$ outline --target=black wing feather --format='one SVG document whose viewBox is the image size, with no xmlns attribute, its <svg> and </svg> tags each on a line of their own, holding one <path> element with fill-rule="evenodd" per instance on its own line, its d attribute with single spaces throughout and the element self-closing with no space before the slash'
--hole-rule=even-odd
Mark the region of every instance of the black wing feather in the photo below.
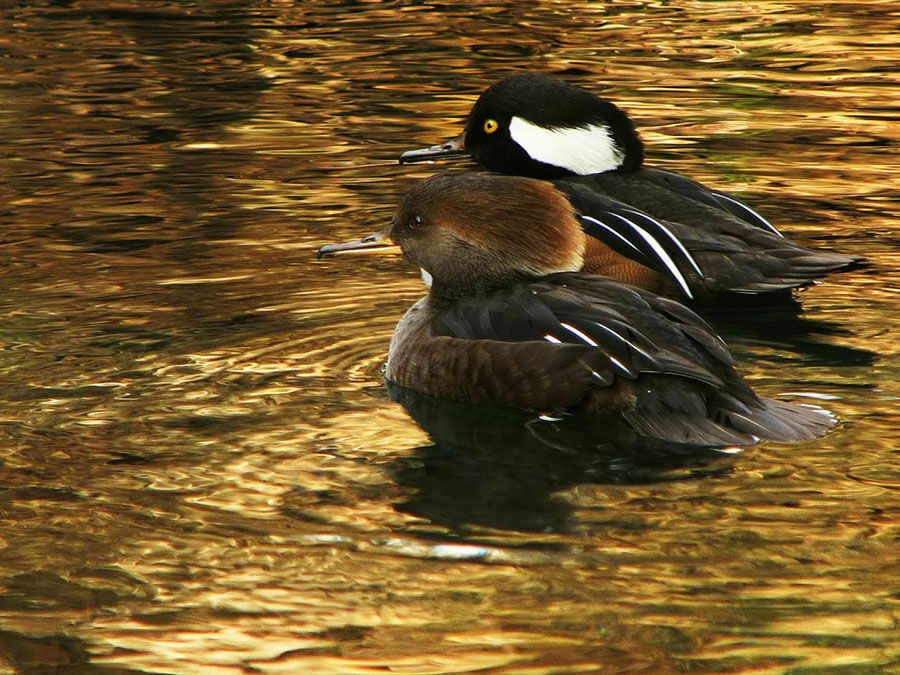
<svg viewBox="0 0 900 675">
<path fill-rule="evenodd" d="M 759 293 L 780 292 L 807 285 L 832 272 L 844 270 L 862 263 L 863 258 L 810 249 L 787 240 L 747 214 L 750 209 L 726 193 L 714 193 L 698 183 L 676 173 L 646 167 L 626 175 L 612 172 L 560 179 L 557 186 L 568 183 L 575 187 L 565 190 L 566 194 L 583 194 L 585 189 L 614 202 L 627 203 L 632 200 L 664 226 L 688 251 L 704 274 L 699 276 L 689 269 L 683 268 L 695 300 L 714 300 L 722 293 Z"/>
<path fill-rule="evenodd" d="M 712 190 L 698 182 L 680 174 L 660 169 L 645 167 L 644 172 L 651 181 L 691 199 L 727 212 L 752 226 L 779 236 L 784 237 L 772 224 L 744 202 L 726 192 Z"/>
<path fill-rule="evenodd" d="M 564 192 L 579 215 L 579 221 L 585 233 L 602 242 L 621 255 L 671 277 L 681 286 L 687 296 L 691 298 L 691 291 L 685 276 L 692 274 L 703 276 L 700 268 L 688 250 L 664 223 L 641 211 L 579 183 L 566 180 L 558 180 L 553 183 L 560 191 Z"/>
<path fill-rule="evenodd" d="M 467 339 L 510 341 L 546 341 L 548 335 L 565 344 L 578 345 L 607 354 L 607 367 L 631 379 L 640 373 L 671 374 L 711 384 L 721 384 L 722 378 L 716 371 L 723 365 L 731 365 L 728 352 L 707 325 L 691 311 L 673 301 L 671 305 L 681 308 L 680 325 L 668 319 L 648 303 L 648 298 L 660 303 L 663 299 L 604 277 L 563 273 L 548 277 L 546 281 L 524 284 L 490 294 L 463 298 L 438 314 L 433 323 L 434 334 Z M 716 344 L 712 352 L 704 343 Z M 689 333 L 696 333 L 700 340 L 690 337 Z"/>
</svg>

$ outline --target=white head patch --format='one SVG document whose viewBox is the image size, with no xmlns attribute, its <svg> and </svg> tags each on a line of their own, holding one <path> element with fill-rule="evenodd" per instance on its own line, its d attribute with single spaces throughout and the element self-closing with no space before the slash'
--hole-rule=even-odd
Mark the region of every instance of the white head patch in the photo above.
<svg viewBox="0 0 900 675">
<path fill-rule="evenodd" d="M 420 268 L 420 274 L 423 281 L 428 288 L 432 288 L 433 279 L 432 275 L 423 268 Z"/>
<path fill-rule="evenodd" d="M 564 168 L 578 175 L 585 175 L 604 172 L 620 167 L 624 159 L 624 152 L 614 144 L 608 127 L 604 125 L 589 125 L 585 127 L 548 129 L 531 123 L 519 117 L 512 117 L 509 126 L 510 136 L 531 158 L 544 163 Z"/>
</svg>

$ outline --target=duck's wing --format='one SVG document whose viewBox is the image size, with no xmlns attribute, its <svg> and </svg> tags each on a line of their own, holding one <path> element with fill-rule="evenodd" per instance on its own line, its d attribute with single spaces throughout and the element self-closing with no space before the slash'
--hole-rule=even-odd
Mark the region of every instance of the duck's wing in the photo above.
<svg viewBox="0 0 900 675">
<path fill-rule="evenodd" d="M 669 227 L 690 251 L 705 273 L 704 278 L 690 279 L 695 296 L 699 299 L 714 298 L 715 294 L 723 292 L 754 294 L 784 291 L 809 285 L 828 274 L 847 269 L 862 262 L 863 258 L 810 249 L 757 228 L 737 227 L 725 221 L 717 228 L 701 228 L 671 221 Z"/>
<path fill-rule="evenodd" d="M 688 298 L 693 298 L 688 278 L 703 275 L 697 263 L 689 251 L 669 227 L 663 222 L 642 211 L 594 190 L 583 184 L 566 180 L 556 180 L 553 184 L 567 196 L 574 209 L 584 232 L 623 256 L 670 277 L 681 289 Z"/>
<path fill-rule="evenodd" d="M 444 366 L 467 367 L 467 398 L 478 401 L 478 392 L 484 392 L 484 401 L 547 410 L 580 410 L 599 414 L 620 413 L 637 432 L 670 441 L 708 445 L 745 445 L 761 439 L 792 440 L 817 437 L 834 422 L 820 413 L 758 397 L 733 369 L 731 354 L 707 324 L 684 306 L 607 278 L 561 273 L 544 280 L 457 301 L 437 313 L 431 326 L 444 351 Z"/>
<path fill-rule="evenodd" d="M 568 183 L 567 195 L 577 195 L 582 205 L 588 203 L 585 194 L 596 193 L 602 199 L 624 202 L 632 200 L 661 225 L 688 251 L 693 262 L 702 270 L 702 275 L 687 267 L 681 267 L 695 300 L 710 300 L 723 293 L 739 293 L 754 294 L 783 291 L 811 284 L 817 279 L 860 263 L 862 258 L 810 249 L 792 242 L 766 228 L 755 226 L 716 205 L 709 190 L 685 177 L 655 169 L 643 168 L 628 174 L 607 173 L 561 179 L 559 188 Z"/>
<path fill-rule="evenodd" d="M 640 171 L 646 180 L 693 200 L 729 213 L 752 226 L 779 236 L 783 237 L 780 231 L 770 222 L 747 204 L 727 192 L 710 189 L 700 183 L 678 173 L 649 167 L 645 167 Z"/>
<path fill-rule="evenodd" d="M 645 373 L 671 374 L 715 385 L 722 385 L 722 378 L 716 371 L 719 363 L 731 364 L 731 357 L 724 345 L 701 319 L 683 305 L 661 299 L 609 278 L 574 274 L 556 274 L 543 281 L 519 285 L 489 294 L 462 298 L 438 314 L 433 325 L 435 334 L 473 340 L 490 340 L 502 342 L 536 342 L 558 346 L 576 346 L 588 349 L 577 358 L 590 357 L 589 362 L 595 367 L 595 378 L 602 385 L 609 385 L 616 376 L 633 380 Z M 648 299 L 673 309 L 679 323 L 653 309 Z"/>
</svg>

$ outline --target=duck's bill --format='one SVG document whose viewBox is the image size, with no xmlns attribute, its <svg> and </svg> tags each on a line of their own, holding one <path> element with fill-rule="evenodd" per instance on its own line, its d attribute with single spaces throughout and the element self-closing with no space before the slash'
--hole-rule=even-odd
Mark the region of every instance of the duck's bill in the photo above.
<svg viewBox="0 0 900 675">
<path fill-rule="evenodd" d="M 350 253 L 401 254 L 401 248 L 390 241 L 385 233 L 377 233 L 355 241 L 323 246 L 317 252 L 317 258 L 330 257 Z"/>
<path fill-rule="evenodd" d="M 399 159 L 400 164 L 449 159 L 467 155 L 464 146 L 465 138 L 464 133 L 451 140 L 444 143 L 426 148 L 404 152 Z"/>
</svg>

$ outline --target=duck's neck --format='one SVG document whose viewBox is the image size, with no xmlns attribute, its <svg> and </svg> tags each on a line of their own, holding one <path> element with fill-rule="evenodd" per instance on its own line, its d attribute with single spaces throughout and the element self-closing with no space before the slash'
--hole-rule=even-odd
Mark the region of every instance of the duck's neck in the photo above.
<svg viewBox="0 0 900 675">
<path fill-rule="evenodd" d="M 430 287 L 429 295 L 436 306 L 442 306 L 451 304 L 464 297 L 483 296 L 520 283 L 525 283 L 535 280 L 534 276 L 523 273 L 514 277 L 505 276 L 501 279 L 485 278 L 472 281 L 464 285 L 442 282 L 435 279 Z"/>
</svg>

